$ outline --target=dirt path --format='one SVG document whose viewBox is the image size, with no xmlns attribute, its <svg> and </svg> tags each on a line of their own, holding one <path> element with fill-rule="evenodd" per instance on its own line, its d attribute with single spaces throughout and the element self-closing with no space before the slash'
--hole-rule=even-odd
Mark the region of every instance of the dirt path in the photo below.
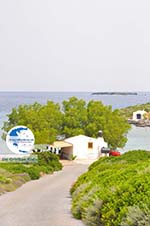
<svg viewBox="0 0 150 226">
<path fill-rule="evenodd" d="M 83 226 L 82 222 L 73 218 L 70 212 L 71 202 L 69 191 L 70 188 L 79 175 L 86 171 L 88 165 L 79 164 L 75 164 L 65 166 L 62 171 L 54 173 L 53 175 L 48 175 L 38 180 L 29 182 L 24 185 L 15 191 L 0 196 L 0 226 Z"/>
</svg>

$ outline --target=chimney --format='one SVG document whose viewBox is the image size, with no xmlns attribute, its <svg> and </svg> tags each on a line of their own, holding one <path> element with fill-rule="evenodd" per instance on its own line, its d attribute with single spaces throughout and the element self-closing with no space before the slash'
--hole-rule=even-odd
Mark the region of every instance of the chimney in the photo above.
<svg viewBox="0 0 150 226">
<path fill-rule="evenodd" d="M 99 130 L 97 136 L 98 138 L 103 137 L 103 133 L 102 130 Z"/>
</svg>

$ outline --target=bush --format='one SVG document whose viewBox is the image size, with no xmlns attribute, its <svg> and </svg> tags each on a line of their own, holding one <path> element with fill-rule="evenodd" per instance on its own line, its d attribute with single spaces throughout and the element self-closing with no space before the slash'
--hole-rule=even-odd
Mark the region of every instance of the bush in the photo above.
<svg viewBox="0 0 150 226">
<path fill-rule="evenodd" d="M 62 165 L 59 161 L 59 157 L 55 154 L 48 152 L 43 152 L 39 153 L 36 153 L 36 154 L 38 157 L 38 165 L 41 166 L 46 166 L 46 167 L 50 166 L 53 172 L 54 171 L 60 170 L 62 169 Z"/>
<path fill-rule="evenodd" d="M 11 182 L 12 181 L 11 178 L 10 178 L 3 176 L 0 175 L 0 185 L 2 183 L 3 184 L 7 184 Z"/>
<path fill-rule="evenodd" d="M 150 209 L 146 206 L 145 205 L 143 209 L 138 208 L 140 207 L 138 206 L 133 206 L 128 208 L 128 211 L 126 215 L 123 219 L 121 223 L 121 226 L 130 226 L 128 225 L 137 226 L 149 226 L 150 224 Z"/>
<path fill-rule="evenodd" d="M 93 204 L 94 205 L 87 208 L 87 212 L 84 219 L 83 219 L 86 225 L 89 226 L 104 226 L 104 225 L 101 221 L 101 210 L 100 212 L 103 202 L 100 200 L 95 200 Z"/>
<path fill-rule="evenodd" d="M 41 172 L 46 173 L 51 173 L 55 171 L 60 170 L 62 169 L 62 165 L 59 161 L 59 158 L 54 154 L 47 152 L 44 152 L 40 153 L 36 153 L 38 156 L 38 163 L 31 164 L 13 163 L 0 163 L 0 168 L 6 169 L 7 171 L 12 173 L 15 174 L 28 173 L 31 179 L 37 179 L 41 176 L 40 175 Z"/>
<path fill-rule="evenodd" d="M 141 213 L 141 217 L 143 213 L 145 217 L 143 217 L 144 222 L 149 222 L 150 202 L 150 152 L 140 150 L 136 151 L 131 151 L 122 155 L 118 157 L 110 157 L 102 158 L 93 164 L 89 167 L 89 171 L 79 177 L 77 181 L 73 186 L 71 190 L 72 198 L 73 199 L 72 206 L 72 212 L 75 217 L 83 219 L 87 225 L 92 226 L 98 225 L 113 226 L 117 226 L 122 224 L 128 220 L 129 216 L 131 216 L 131 208 L 136 206 L 138 211 L 140 209 Z M 150 225 L 150 224 L 142 224 L 140 225 Z M 146 211 L 143 206 L 147 207 Z M 128 224 L 131 225 L 137 225 L 136 224 Z"/>
</svg>

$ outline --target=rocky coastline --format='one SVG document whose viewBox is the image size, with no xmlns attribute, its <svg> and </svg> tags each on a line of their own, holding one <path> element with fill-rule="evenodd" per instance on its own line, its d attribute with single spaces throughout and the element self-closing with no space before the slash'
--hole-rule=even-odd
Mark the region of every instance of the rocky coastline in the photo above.
<svg viewBox="0 0 150 226">
<path fill-rule="evenodd" d="M 131 124 L 132 124 L 138 127 L 150 127 L 150 120 L 146 120 L 142 119 L 137 121 L 136 120 L 128 119 L 128 123 Z"/>
</svg>

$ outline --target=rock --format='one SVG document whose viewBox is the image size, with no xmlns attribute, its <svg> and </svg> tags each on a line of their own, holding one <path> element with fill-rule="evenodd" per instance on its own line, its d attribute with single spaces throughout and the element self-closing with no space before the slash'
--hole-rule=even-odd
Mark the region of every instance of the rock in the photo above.
<svg viewBox="0 0 150 226">
<path fill-rule="evenodd" d="M 136 125 L 138 127 L 150 127 L 150 120 L 145 119 L 147 120 L 139 120 L 137 121 L 130 119 L 129 118 L 128 123 Z"/>
</svg>

